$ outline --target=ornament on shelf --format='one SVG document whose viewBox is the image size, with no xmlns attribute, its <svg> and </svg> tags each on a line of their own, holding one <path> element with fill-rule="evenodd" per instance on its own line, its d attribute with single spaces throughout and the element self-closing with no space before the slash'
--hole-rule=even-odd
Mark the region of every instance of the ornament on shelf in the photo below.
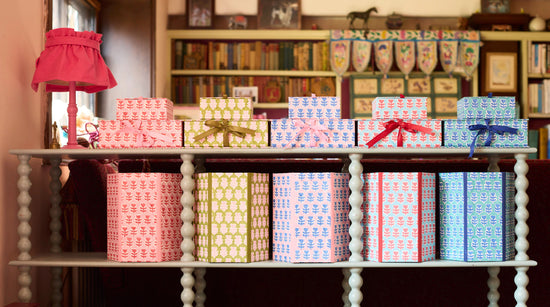
<svg viewBox="0 0 550 307">
<path fill-rule="evenodd" d="M 228 28 L 231 29 L 246 29 L 247 27 L 247 19 L 245 16 L 241 15 L 230 16 L 229 21 Z"/>
<path fill-rule="evenodd" d="M 546 27 L 546 23 L 545 20 L 537 15 L 529 22 L 529 30 L 532 31 L 544 31 Z"/>
<path fill-rule="evenodd" d="M 393 12 L 395 13 L 393 13 L 387 17 L 386 21 L 386 25 L 388 29 L 393 30 L 401 29 L 402 25 L 403 25 L 402 16 Z"/>
<path fill-rule="evenodd" d="M 363 20 L 363 29 L 368 30 L 368 20 L 372 12 L 376 12 L 377 14 L 377 10 L 376 7 L 372 7 L 370 8 L 364 12 L 357 11 L 353 11 L 347 14 L 346 19 L 350 19 L 349 29 L 356 29 L 353 25 L 355 20 L 359 19 Z"/>
</svg>

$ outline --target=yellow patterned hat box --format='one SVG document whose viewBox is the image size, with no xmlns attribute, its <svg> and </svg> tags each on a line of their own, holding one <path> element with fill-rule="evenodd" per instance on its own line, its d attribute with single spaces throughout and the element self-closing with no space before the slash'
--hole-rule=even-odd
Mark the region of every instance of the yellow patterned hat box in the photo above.
<svg viewBox="0 0 550 307">
<path fill-rule="evenodd" d="M 196 177 L 195 206 L 195 225 L 196 229 L 195 238 L 196 249 L 195 253 L 197 261 L 212 262 L 251 262 L 269 260 L 269 209 L 270 195 L 269 191 L 270 175 L 262 173 L 197 173 Z"/>
</svg>

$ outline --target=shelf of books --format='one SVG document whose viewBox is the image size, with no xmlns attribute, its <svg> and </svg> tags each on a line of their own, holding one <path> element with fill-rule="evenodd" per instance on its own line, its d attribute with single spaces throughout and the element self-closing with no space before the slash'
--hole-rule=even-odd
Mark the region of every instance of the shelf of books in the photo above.
<svg viewBox="0 0 550 307">
<path fill-rule="evenodd" d="M 531 118 L 550 118 L 550 42 L 535 42 L 529 41 L 528 66 L 528 87 L 529 117 Z"/>
<path fill-rule="evenodd" d="M 330 31 L 294 30 L 283 31 L 277 30 L 168 30 L 170 57 L 170 77 L 171 99 L 176 104 L 197 105 L 200 97 L 231 96 L 251 96 L 257 105 L 262 108 L 287 108 L 287 97 L 309 95 L 313 93 L 319 96 L 331 96 L 340 95 L 340 82 L 330 68 L 328 39 Z"/>
</svg>

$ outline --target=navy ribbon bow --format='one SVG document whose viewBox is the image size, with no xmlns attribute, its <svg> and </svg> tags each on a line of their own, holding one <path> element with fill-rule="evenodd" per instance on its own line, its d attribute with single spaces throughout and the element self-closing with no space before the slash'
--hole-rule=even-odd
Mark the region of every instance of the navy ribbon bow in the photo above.
<svg viewBox="0 0 550 307">
<path fill-rule="evenodd" d="M 507 126 L 495 125 L 489 125 L 491 119 L 485 119 L 485 125 L 481 124 L 471 125 L 469 126 L 469 130 L 473 131 L 478 130 L 478 131 L 473 140 L 470 146 L 470 153 L 468 157 L 470 159 L 473 155 L 477 139 L 482 133 L 488 132 L 487 137 L 485 141 L 484 146 L 490 146 L 491 144 L 492 138 L 495 133 L 501 135 L 505 133 L 517 134 L 518 129 Z"/>
</svg>

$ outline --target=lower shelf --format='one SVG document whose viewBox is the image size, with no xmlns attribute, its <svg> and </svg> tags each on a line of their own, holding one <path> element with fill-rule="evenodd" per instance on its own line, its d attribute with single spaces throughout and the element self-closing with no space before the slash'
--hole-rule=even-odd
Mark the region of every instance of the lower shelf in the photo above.
<svg viewBox="0 0 550 307">
<path fill-rule="evenodd" d="M 52 253 L 36 257 L 31 260 L 18 260 L 10 261 L 8 265 L 19 266 L 56 267 L 106 267 L 129 268 L 181 268 L 185 267 L 190 268 L 400 268 L 458 267 L 529 267 L 536 266 L 537 262 L 532 260 L 520 261 L 488 262 L 468 262 L 441 260 L 437 260 L 418 263 L 381 263 L 368 261 L 354 262 L 349 261 L 332 263 L 290 263 L 271 261 L 267 261 L 247 263 L 212 263 L 195 261 L 195 262 L 172 261 L 164 262 L 133 263 L 112 261 L 107 259 L 105 253 L 67 253 L 52 254 Z"/>
</svg>

